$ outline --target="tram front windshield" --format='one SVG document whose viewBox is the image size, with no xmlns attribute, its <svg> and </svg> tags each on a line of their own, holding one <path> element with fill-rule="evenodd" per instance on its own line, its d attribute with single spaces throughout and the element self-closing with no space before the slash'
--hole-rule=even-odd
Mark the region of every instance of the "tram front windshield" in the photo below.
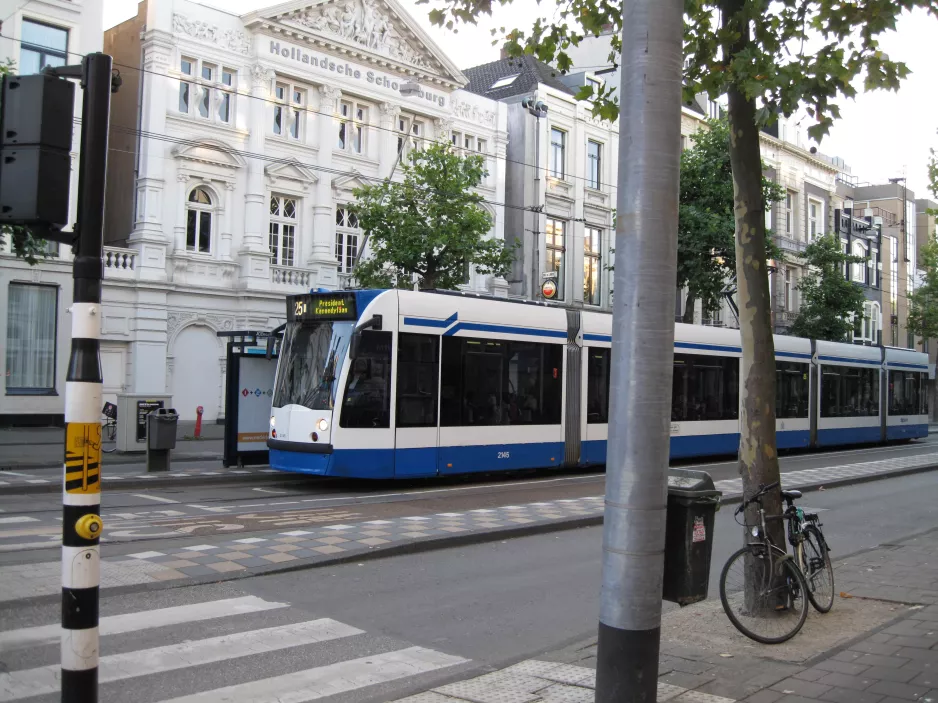
<svg viewBox="0 0 938 703">
<path fill-rule="evenodd" d="M 317 410 L 334 409 L 338 380 L 354 328 L 354 322 L 320 321 L 315 323 L 291 322 L 285 327 L 272 405 L 279 408 L 294 404 Z"/>
</svg>

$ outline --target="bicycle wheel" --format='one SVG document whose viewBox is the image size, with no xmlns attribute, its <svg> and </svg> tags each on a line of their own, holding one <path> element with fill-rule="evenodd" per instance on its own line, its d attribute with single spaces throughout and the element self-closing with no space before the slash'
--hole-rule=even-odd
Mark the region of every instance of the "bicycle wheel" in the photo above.
<svg viewBox="0 0 938 703">
<path fill-rule="evenodd" d="M 790 558 L 768 558 L 765 546 L 747 546 L 739 550 L 731 556 L 723 568 L 720 579 L 720 596 L 723 607 L 729 619 L 740 632 L 759 643 L 775 644 L 787 641 L 801 629 L 807 617 L 806 586 L 802 574 Z M 774 568 L 774 578 L 769 569 L 770 562 Z M 752 587 L 747 590 L 747 580 L 751 582 Z"/>
<path fill-rule="evenodd" d="M 831 610 L 834 599 L 834 581 L 832 565 L 827 547 L 822 535 L 816 527 L 809 525 L 804 530 L 804 565 L 803 574 L 807 587 L 807 595 L 811 603 L 818 612 L 825 613 Z"/>
<path fill-rule="evenodd" d="M 105 453 L 111 453 L 116 451 L 116 423 L 102 423 L 101 450 Z"/>
</svg>

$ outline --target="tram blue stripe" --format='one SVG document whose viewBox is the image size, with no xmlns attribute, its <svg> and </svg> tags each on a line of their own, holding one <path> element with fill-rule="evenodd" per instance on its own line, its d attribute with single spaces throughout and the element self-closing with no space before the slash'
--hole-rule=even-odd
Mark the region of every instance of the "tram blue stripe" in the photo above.
<svg viewBox="0 0 938 703">
<path fill-rule="evenodd" d="M 775 353 L 776 357 L 780 357 L 795 358 L 811 360 L 811 354 L 807 353 L 786 352 L 782 351 L 776 351 Z"/>
<path fill-rule="evenodd" d="M 903 363 L 895 362 L 891 362 L 887 361 L 887 366 L 890 368 L 898 367 L 896 368 L 907 368 L 922 371 L 928 371 L 928 367 L 917 364 Z"/>
<path fill-rule="evenodd" d="M 567 331 L 547 330 L 519 327 L 467 322 L 460 322 L 444 332 L 444 336 L 453 336 L 456 332 L 463 331 L 477 331 L 521 335 L 536 336 L 565 339 L 567 338 Z"/>
<path fill-rule="evenodd" d="M 682 342 L 674 342 L 675 349 L 683 348 L 690 349 L 696 349 L 712 351 L 720 351 L 734 353 L 741 353 L 741 348 L 739 347 L 719 345 L 714 345 L 698 343 Z"/>
<path fill-rule="evenodd" d="M 595 334 L 588 333 L 583 335 L 584 341 L 589 341 L 610 342 L 611 344 L 612 339 L 611 335 Z"/>
<path fill-rule="evenodd" d="M 445 320 L 440 320 L 415 317 L 404 317 L 404 325 L 419 326 L 437 328 L 446 328 L 458 320 L 458 313 L 455 313 Z"/>
<path fill-rule="evenodd" d="M 903 425 L 887 425 L 886 436 L 887 440 L 905 439 L 927 437 L 928 435 L 928 424 L 905 424 Z"/>
<path fill-rule="evenodd" d="M 835 356 L 819 356 L 819 360 L 826 361 L 848 363 L 854 363 L 868 365 L 879 366 L 882 362 L 878 360 L 859 359 Z"/>
</svg>

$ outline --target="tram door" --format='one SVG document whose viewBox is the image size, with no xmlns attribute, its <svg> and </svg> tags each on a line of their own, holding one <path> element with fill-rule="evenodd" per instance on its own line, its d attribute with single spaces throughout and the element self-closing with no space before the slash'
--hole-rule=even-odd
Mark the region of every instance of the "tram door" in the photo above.
<svg viewBox="0 0 938 703">
<path fill-rule="evenodd" d="M 438 427 L 440 355 L 441 336 L 437 335 L 416 334 L 402 332 L 398 335 L 396 403 L 395 456 L 395 478 L 432 476 L 437 474 L 439 438 Z"/>
</svg>

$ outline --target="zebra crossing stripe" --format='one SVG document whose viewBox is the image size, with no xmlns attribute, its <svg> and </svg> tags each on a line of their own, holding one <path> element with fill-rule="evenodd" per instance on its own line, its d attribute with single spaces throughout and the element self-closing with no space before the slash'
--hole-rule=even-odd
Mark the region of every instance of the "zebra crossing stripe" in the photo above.
<svg viewBox="0 0 938 703">
<path fill-rule="evenodd" d="M 99 624 L 99 635 L 113 635 L 167 626 L 253 613 L 287 607 L 288 603 L 269 602 L 255 596 L 233 598 L 106 617 L 101 618 Z M 0 632 L 0 653 L 36 646 L 53 644 L 60 639 L 61 625 L 55 624 Z"/>
<path fill-rule="evenodd" d="M 98 683 L 105 683 L 219 662 L 240 657 L 265 653 L 362 634 L 365 631 L 325 618 L 300 623 L 238 633 L 101 657 L 98 668 Z M 59 664 L 0 674 L 0 701 L 10 701 L 57 692 L 62 684 Z"/>
<path fill-rule="evenodd" d="M 302 703 L 373 685 L 384 683 L 449 667 L 464 663 L 468 660 L 420 647 L 411 647 L 406 649 L 369 656 L 243 684 L 216 689 L 173 699 L 162 703 L 240 703 L 247 700 L 253 703 Z"/>
</svg>

